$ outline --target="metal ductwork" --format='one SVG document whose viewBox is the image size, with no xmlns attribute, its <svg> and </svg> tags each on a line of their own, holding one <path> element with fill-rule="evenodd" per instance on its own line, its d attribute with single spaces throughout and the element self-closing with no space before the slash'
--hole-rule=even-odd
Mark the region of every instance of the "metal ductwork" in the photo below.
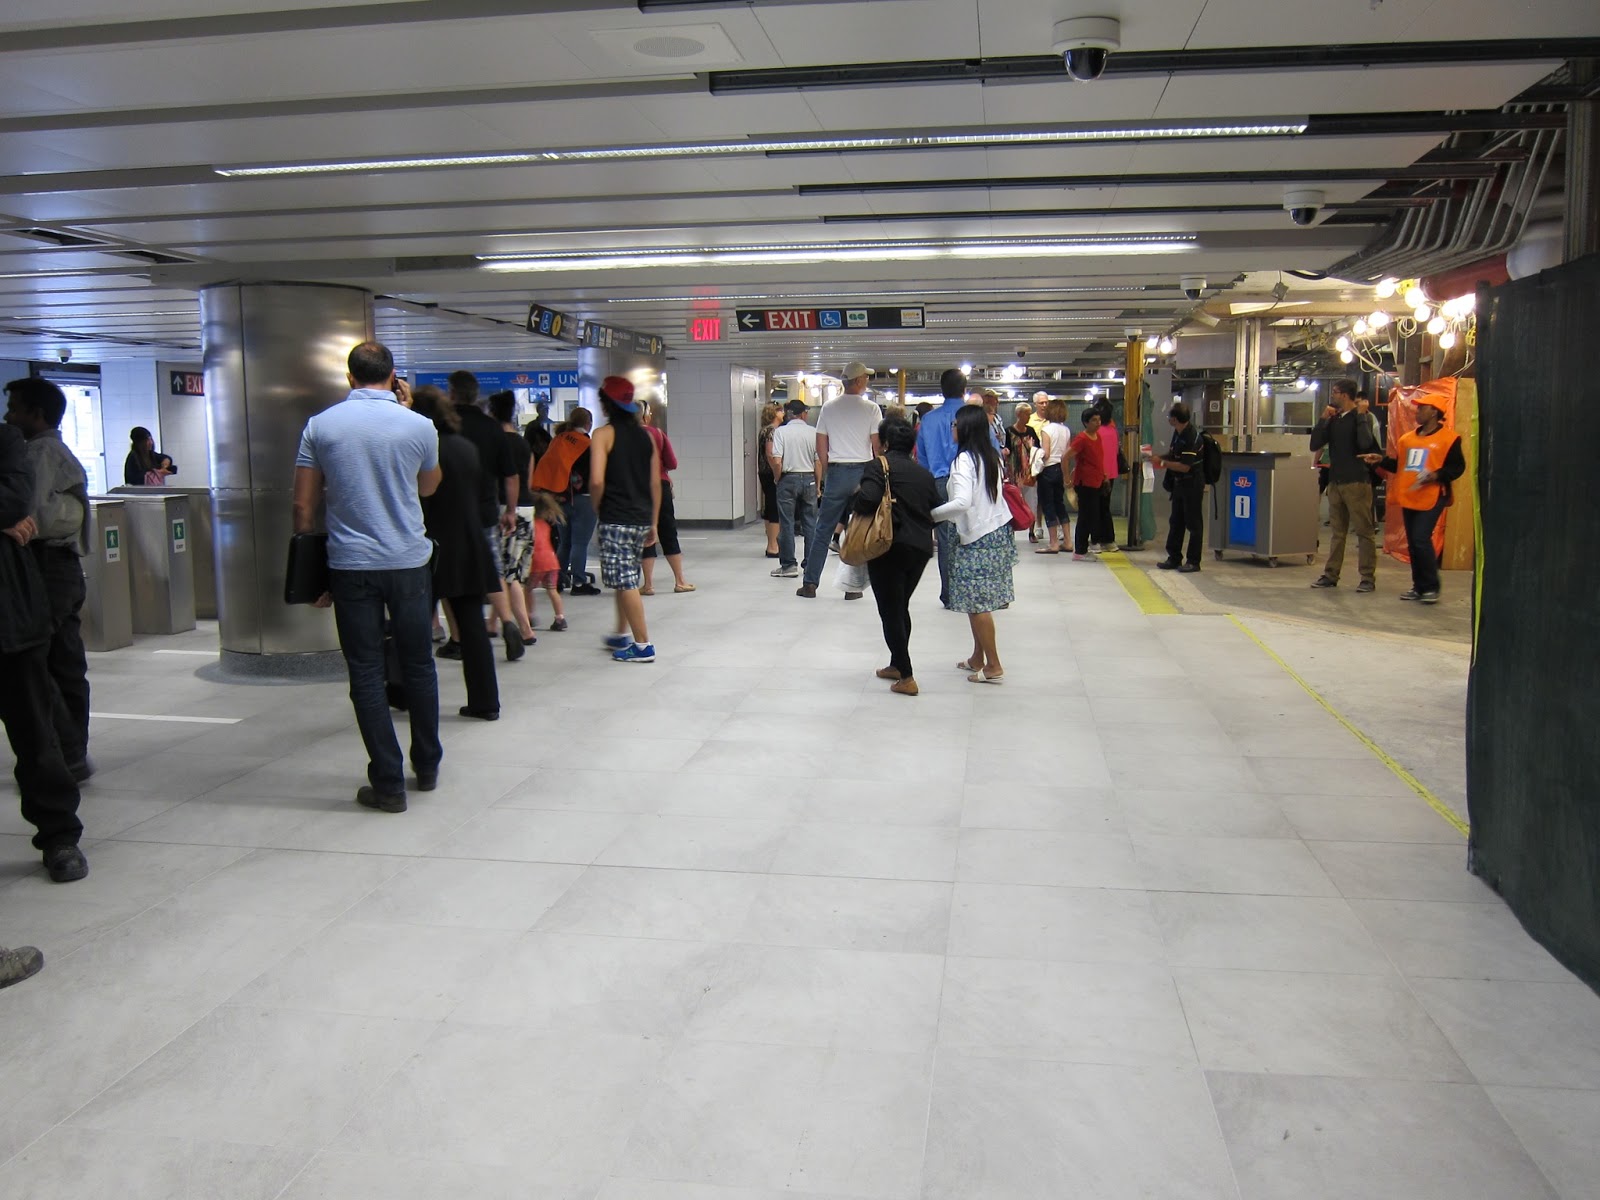
<svg viewBox="0 0 1600 1200">
<path fill-rule="evenodd" d="M 1563 128 L 1541 128 L 1506 132 L 1475 148 L 1478 155 L 1496 158 L 1495 171 L 1487 178 L 1458 180 L 1451 192 L 1423 208 L 1408 209 L 1397 216 L 1378 242 L 1328 268 L 1326 275 L 1366 284 L 1384 277 L 1409 278 L 1442 273 L 1505 253 L 1520 240 L 1560 159 L 1565 135 Z M 1456 133 L 1446 140 L 1439 152 L 1453 159 L 1471 156 L 1473 133 Z M 1506 112 L 1562 113 L 1564 105 L 1506 105 Z"/>
</svg>

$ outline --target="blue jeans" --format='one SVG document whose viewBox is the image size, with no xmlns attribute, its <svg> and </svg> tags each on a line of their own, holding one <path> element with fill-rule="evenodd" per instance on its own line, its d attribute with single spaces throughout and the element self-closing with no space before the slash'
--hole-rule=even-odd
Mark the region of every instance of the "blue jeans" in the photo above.
<svg viewBox="0 0 1600 1200">
<path fill-rule="evenodd" d="M 953 521 L 939 521 L 934 526 L 938 570 L 940 578 L 940 602 L 943 607 L 948 608 L 950 560 L 959 537 L 956 525 Z M 948 501 L 948 476 L 935 478 L 936 491 L 941 504 Z"/>
<path fill-rule="evenodd" d="M 819 504 L 819 512 L 813 536 L 808 542 L 803 574 L 805 584 L 814 585 L 820 582 L 835 527 L 844 519 L 867 464 L 858 462 L 829 464 L 824 481 L 824 494 Z"/>
<path fill-rule="evenodd" d="M 805 540 L 808 555 L 816 535 L 817 500 L 814 473 L 792 473 L 783 475 L 776 486 L 779 532 L 779 546 L 780 568 L 787 568 L 799 565 L 796 553 L 796 536 Z"/>
<path fill-rule="evenodd" d="M 587 558 L 590 544 L 596 529 L 597 517 L 590 495 L 586 493 L 575 493 L 564 505 L 568 522 L 561 528 L 558 552 L 561 578 L 574 586 L 583 583 L 587 572 Z"/>
<path fill-rule="evenodd" d="M 337 629 L 350 680 L 350 695 L 369 760 L 368 781 L 382 796 L 405 794 L 404 760 L 390 715 L 385 683 L 385 612 L 394 641 L 410 720 L 412 768 L 419 774 L 436 773 L 443 755 L 438 732 L 438 691 L 431 637 L 432 571 L 427 565 L 406 570 L 330 571 Z"/>
</svg>

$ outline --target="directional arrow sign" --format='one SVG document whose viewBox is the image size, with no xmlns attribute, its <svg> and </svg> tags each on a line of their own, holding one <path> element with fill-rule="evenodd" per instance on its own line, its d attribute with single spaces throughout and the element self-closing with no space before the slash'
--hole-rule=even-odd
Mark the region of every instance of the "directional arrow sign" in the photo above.
<svg viewBox="0 0 1600 1200">
<path fill-rule="evenodd" d="M 845 309 L 839 308 L 767 310 L 736 310 L 736 325 L 743 332 L 793 332 L 821 330 L 837 331 L 864 329 L 921 329 L 925 327 L 925 309 L 921 306 Z"/>
</svg>

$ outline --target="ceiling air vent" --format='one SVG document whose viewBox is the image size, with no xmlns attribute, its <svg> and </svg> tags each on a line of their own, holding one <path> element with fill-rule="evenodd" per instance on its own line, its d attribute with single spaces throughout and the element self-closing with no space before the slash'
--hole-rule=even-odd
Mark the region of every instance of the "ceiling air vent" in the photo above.
<svg viewBox="0 0 1600 1200">
<path fill-rule="evenodd" d="M 167 253 L 145 250 L 116 251 L 118 256 L 135 259 L 157 265 L 171 265 L 193 263 L 194 259 Z"/>
<path fill-rule="evenodd" d="M 92 246 L 102 246 L 106 244 L 104 241 L 74 233 L 38 227 L 10 231 L 16 236 L 25 237 L 63 247 Z"/>
</svg>

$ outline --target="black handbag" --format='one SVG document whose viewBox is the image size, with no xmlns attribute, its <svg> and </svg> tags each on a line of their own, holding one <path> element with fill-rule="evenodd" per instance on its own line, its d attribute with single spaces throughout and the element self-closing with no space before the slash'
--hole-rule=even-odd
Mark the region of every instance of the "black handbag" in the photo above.
<svg viewBox="0 0 1600 1200">
<path fill-rule="evenodd" d="M 293 536 L 290 543 L 286 568 L 284 591 L 284 604 L 313 604 L 331 589 L 328 559 L 327 534 L 299 533 Z"/>
</svg>

